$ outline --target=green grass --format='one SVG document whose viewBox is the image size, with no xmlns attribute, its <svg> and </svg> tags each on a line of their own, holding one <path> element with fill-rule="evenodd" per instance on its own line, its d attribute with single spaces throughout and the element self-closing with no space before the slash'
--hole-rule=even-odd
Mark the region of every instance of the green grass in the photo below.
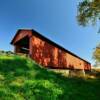
<svg viewBox="0 0 100 100">
<path fill-rule="evenodd" d="M 33 61 L 24 57 L 15 56 L 11 56 L 7 55 L 9 56 L 0 56 L 0 100 L 99 100 L 100 98 L 100 78 L 92 79 L 71 78 L 67 78 L 51 71 L 49 71 L 43 68 L 37 64 Z"/>
</svg>

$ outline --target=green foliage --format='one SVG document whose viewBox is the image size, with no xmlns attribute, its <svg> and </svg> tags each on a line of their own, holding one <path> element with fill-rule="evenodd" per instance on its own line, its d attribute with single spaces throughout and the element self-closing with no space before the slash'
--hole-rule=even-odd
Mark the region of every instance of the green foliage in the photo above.
<svg viewBox="0 0 100 100">
<path fill-rule="evenodd" d="M 37 64 L 33 61 L 27 58 L 23 57 L 6 55 L 7 56 L 3 55 L 5 56 L 0 56 L 0 100 L 99 100 L 100 86 L 100 79 L 90 80 L 92 79 L 84 80 L 86 79 L 74 78 L 67 78 L 51 71 L 49 71 L 43 68 L 39 65 Z"/>
<path fill-rule="evenodd" d="M 95 66 L 100 66 L 100 44 L 98 45 L 97 46 L 94 51 L 93 54 L 93 59 L 95 60 L 96 64 Z"/>
<path fill-rule="evenodd" d="M 98 21 L 96 20 L 100 21 L 100 0 L 84 0 L 80 2 L 78 6 L 78 16 L 77 17 L 79 24 L 85 26 L 91 23 L 94 24 Z"/>
<path fill-rule="evenodd" d="M 15 54 L 11 51 L 6 51 L 0 50 L 0 55 L 13 55 Z"/>
</svg>

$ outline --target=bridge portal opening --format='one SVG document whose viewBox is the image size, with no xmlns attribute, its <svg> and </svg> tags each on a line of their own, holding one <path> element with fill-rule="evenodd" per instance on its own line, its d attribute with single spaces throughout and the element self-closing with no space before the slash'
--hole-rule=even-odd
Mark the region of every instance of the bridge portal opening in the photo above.
<svg viewBox="0 0 100 100">
<path fill-rule="evenodd" d="M 27 36 L 23 38 L 14 44 L 15 46 L 15 52 L 18 54 L 27 54 L 28 56 L 29 52 L 29 37 Z"/>
</svg>

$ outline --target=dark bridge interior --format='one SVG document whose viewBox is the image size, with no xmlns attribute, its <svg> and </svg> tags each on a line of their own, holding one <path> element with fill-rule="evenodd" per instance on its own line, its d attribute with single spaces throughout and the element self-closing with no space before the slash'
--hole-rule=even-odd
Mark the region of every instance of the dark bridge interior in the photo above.
<svg viewBox="0 0 100 100">
<path fill-rule="evenodd" d="M 17 49 L 17 53 L 23 53 L 21 54 L 25 53 L 23 54 L 29 54 L 29 37 L 27 36 L 15 43 L 15 45 L 19 47 L 15 48 Z"/>
</svg>

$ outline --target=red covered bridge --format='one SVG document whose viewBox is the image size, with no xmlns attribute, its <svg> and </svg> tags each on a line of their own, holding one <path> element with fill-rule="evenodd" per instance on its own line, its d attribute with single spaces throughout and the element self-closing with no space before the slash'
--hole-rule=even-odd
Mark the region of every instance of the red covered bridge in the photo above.
<svg viewBox="0 0 100 100">
<path fill-rule="evenodd" d="M 33 30 L 23 29 L 19 29 L 21 30 L 18 30 L 16 34 L 11 43 L 13 46 L 14 44 L 15 52 L 16 53 L 22 53 L 27 54 L 34 60 L 41 65 L 42 65 L 48 68 L 59 69 L 79 69 L 90 70 L 91 68 L 91 64 L 87 61 L 83 59 L 71 52 L 62 47 L 57 44 L 53 42 L 47 38 L 43 36 L 39 33 Z"/>
</svg>

